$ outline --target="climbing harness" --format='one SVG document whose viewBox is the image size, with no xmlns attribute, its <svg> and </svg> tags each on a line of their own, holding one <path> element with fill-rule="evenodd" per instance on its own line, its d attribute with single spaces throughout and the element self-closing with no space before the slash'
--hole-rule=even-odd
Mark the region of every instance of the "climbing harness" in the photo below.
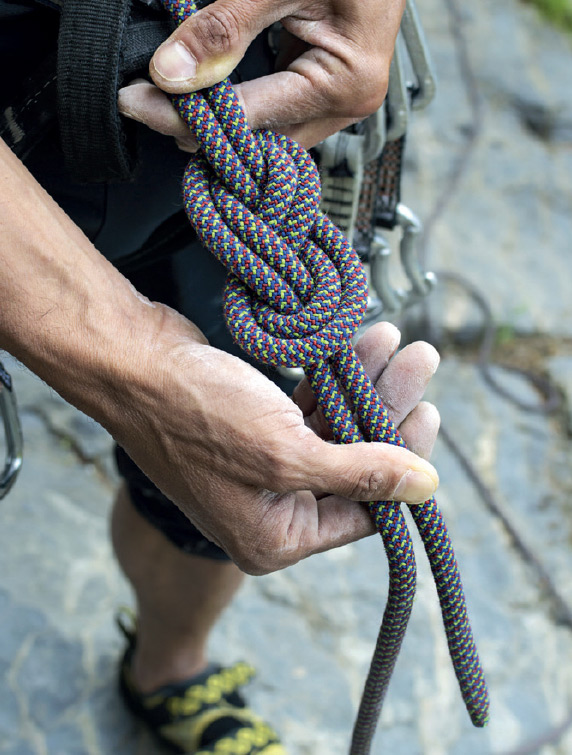
<svg viewBox="0 0 572 755">
<path fill-rule="evenodd" d="M 405 445 L 351 346 L 351 340 L 366 311 L 369 287 L 359 257 L 342 234 L 320 210 L 320 182 L 314 161 L 292 139 L 266 130 L 251 132 L 228 79 L 200 93 L 171 96 L 174 104 L 197 140 L 201 151 L 189 161 L 183 180 L 184 209 L 202 242 L 227 268 L 229 273 L 224 294 L 224 313 L 232 337 L 254 358 L 270 365 L 290 367 L 302 365 L 337 443 L 377 441 Z M 388 601 L 353 734 L 351 755 L 365 755 L 369 750 L 383 701 L 411 611 L 415 591 L 416 571 L 412 542 L 399 502 L 370 502 L 369 508 L 383 539 L 389 565 Z M 475 726 L 484 726 L 488 719 L 488 694 L 469 623 L 458 568 L 444 521 L 433 498 L 409 509 L 425 546 L 437 587 L 449 649 L 464 701 Z M 193 0 L 162 0 L 177 25 L 196 10 Z"/>
<path fill-rule="evenodd" d="M 6 450 L 3 470 L 0 474 L 0 500 L 6 495 L 14 484 L 22 463 L 22 452 L 23 446 L 21 429 L 11 377 L 0 361 L 0 415 L 3 421 Z"/>
</svg>

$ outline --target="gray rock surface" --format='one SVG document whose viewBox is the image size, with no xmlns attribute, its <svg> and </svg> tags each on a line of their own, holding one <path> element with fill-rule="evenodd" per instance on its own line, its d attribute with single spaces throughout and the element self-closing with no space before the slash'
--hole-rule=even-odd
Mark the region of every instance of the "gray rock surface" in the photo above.
<svg viewBox="0 0 572 755">
<path fill-rule="evenodd" d="M 542 563 L 568 606 L 572 608 L 572 478 L 569 418 L 525 414 L 489 390 L 469 358 L 446 356 L 429 392 L 441 412 L 444 426 L 469 457 L 497 500 L 496 514 L 486 507 L 448 446 L 440 440 L 434 458 L 442 479 L 439 500 L 451 530 L 492 699 L 492 720 L 485 730 L 473 729 L 463 708 L 450 665 L 434 589 L 420 546 L 418 594 L 409 630 L 389 692 L 373 750 L 375 755 L 505 755 L 564 721 L 572 707 L 572 630 L 558 622 L 559 609 L 531 563 L 514 544 L 507 523 Z M 111 441 L 102 429 L 68 405 L 26 371 L 6 359 L 15 381 L 26 444 L 26 460 L 19 482 L 0 506 L 0 754 L 9 755 L 149 755 L 159 750 L 124 710 L 116 692 L 116 667 L 123 645 L 112 619 L 117 606 L 133 601 L 114 562 L 107 537 L 107 517 L 116 477 L 110 459 Z M 463 272 L 491 298 L 495 319 L 520 334 L 543 332 L 564 339 L 572 335 L 569 240 L 572 236 L 572 162 L 569 90 L 572 50 L 569 40 L 539 22 L 533 11 L 515 0 L 487 1 L 463 7 L 465 33 L 484 108 L 483 129 L 467 172 L 431 236 L 431 264 Z M 286 571 L 261 578 L 251 578 L 214 633 L 211 655 L 226 663 L 243 657 L 258 666 L 259 676 L 250 689 L 251 704 L 280 730 L 291 755 L 340 755 L 346 753 L 353 719 L 385 603 L 387 567 L 379 538 L 374 538 L 313 558 Z M 416 114 L 412 128 L 404 199 L 427 218 L 462 146 L 471 121 L 445 0 L 423 0 L 419 5 L 439 75 L 439 95 L 426 114 Z M 563 350 L 546 365 L 571 405 L 572 392 L 570 355 Z M 572 729 L 556 743 L 536 749 L 544 755 L 566 755 L 572 752 Z M 441 315 L 459 327 L 468 310 L 460 305 Z M 503 375 L 522 396 L 531 393 L 529 386 Z"/>
</svg>

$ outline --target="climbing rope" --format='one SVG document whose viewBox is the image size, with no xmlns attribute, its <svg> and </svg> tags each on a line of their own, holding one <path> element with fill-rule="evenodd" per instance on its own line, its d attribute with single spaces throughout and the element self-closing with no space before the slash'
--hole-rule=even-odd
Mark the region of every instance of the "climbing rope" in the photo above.
<svg viewBox="0 0 572 755">
<path fill-rule="evenodd" d="M 232 336 L 248 354 L 265 364 L 288 367 L 302 366 L 337 443 L 373 441 L 405 446 L 350 343 L 367 308 L 368 285 L 360 260 L 340 231 L 320 211 L 320 181 L 314 161 L 301 147 L 287 137 L 265 130 L 252 132 L 228 79 L 204 91 L 171 97 L 201 148 L 190 160 L 182 182 L 185 210 L 202 243 L 227 267 L 228 276 L 224 294 L 224 314 Z M 399 502 L 373 502 L 368 505 L 383 540 L 389 564 L 389 586 L 387 604 L 353 734 L 351 755 L 368 754 L 381 708 L 411 612 L 416 583 L 416 566 L 411 538 Z M 488 694 L 469 623 L 457 564 L 444 521 L 433 498 L 410 509 L 425 547 L 437 587 L 450 653 L 465 704 L 475 726 L 484 726 L 488 719 Z M 197 10 L 193 0 L 162 0 L 177 24 Z"/>
</svg>

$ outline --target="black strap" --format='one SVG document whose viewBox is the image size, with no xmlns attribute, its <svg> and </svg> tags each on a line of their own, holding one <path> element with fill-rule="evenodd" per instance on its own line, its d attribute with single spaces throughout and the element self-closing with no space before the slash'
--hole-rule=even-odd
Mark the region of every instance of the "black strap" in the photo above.
<svg viewBox="0 0 572 755">
<path fill-rule="evenodd" d="M 375 222 L 383 228 L 394 229 L 397 223 L 397 216 L 396 212 L 401 196 L 401 181 L 405 143 L 405 135 L 396 140 L 386 143 L 379 159 L 380 164 L 378 178 L 379 183 L 375 211 Z"/>
<path fill-rule="evenodd" d="M 133 178 L 137 163 L 137 149 L 134 123 L 120 117 L 117 105 L 117 92 L 121 85 L 137 75 L 146 75 L 149 61 L 154 51 L 173 29 L 169 18 L 158 4 L 144 0 L 63 0 L 58 45 L 57 88 L 61 141 L 67 168 L 77 180 L 86 182 L 123 181 Z"/>
<path fill-rule="evenodd" d="M 58 109 L 62 145 L 68 170 L 80 181 L 104 181 L 110 178 L 123 180 L 132 174 L 134 167 L 134 151 L 126 147 L 130 137 L 129 129 L 123 127 L 117 109 L 118 76 L 121 44 L 130 9 L 130 0 L 114 0 L 105 4 L 92 0 L 65 0 L 62 7 L 58 48 Z"/>
<path fill-rule="evenodd" d="M 161 4 L 152 0 L 133 0 L 130 16 L 123 35 L 119 68 L 119 82 L 120 86 L 136 76 L 147 76 L 150 59 L 157 48 L 172 32 L 175 27 L 169 15 L 164 10 Z"/>
<path fill-rule="evenodd" d="M 381 154 L 365 166 L 353 241 L 354 247 L 362 259 L 368 259 L 370 248 L 373 240 L 376 227 L 381 227 L 392 231 L 398 223 L 397 214 L 397 207 L 401 198 L 401 182 L 405 144 L 405 135 L 398 139 L 386 143 Z"/>
</svg>

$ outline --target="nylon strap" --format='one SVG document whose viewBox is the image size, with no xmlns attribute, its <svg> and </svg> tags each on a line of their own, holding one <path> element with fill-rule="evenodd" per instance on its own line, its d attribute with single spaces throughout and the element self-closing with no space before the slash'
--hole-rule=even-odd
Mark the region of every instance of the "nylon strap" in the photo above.
<svg viewBox="0 0 572 755">
<path fill-rule="evenodd" d="M 401 198 L 401 181 L 405 143 L 405 135 L 397 139 L 386 143 L 379 159 L 378 188 L 375 204 L 375 224 L 393 231 L 397 223 L 397 207 Z"/>
<path fill-rule="evenodd" d="M 109 174 L 120 180 L 133 171 L 130 154 L 121 148 L 123 139 L 127 138 L 122 129 L 116 105 L 121 41 L 129 14 L 130 0 L 119 0 L 106 4 L 106 12 L 102 14 L 97 0 L 65 0 L 62 5 L 58 49 L 58 104 L 61 137 L 67 169 L 80 181 L 106 181 Z M 109 137 L 118 148 L 111 152 L 105 150 Z M 102 162 L 101 155 L 106 155 L 106 160 Z"/>
<path fill-rule="evenodd" d="M 117 93 L 120 86 L 136 75 L 145 75 L 153 52 L 170 33 L 173 28 L 168 17 L 153 10 L 153 4 L 128 0 L 62 0 L 58 53 L 57 76 L 58 109 L 61 142 L 67 169 L 80 182 L 126 181 L 133 178 L 138 158 L 134 123 L 120 117 L 117 105 Z"/>
<path fill-rule="evenodd" d="M 359 251 L 366 257 L 373 239 L 375 229 L 378 225 L 392 231 L 398 223 L 396 211 L 401 198 L 401 180 L 405 142 L 405 135 L 396 140 L 386 143 L 380 156 L 366 165 L 364 169 L 364 174 L 356 221 L 356 239 Z"/>
<path fill-rule="evenodd" d="M 204 91 L 171 98 L 200 145 L 200 152 L 191 158 L 182 181 L 185 209 L 201 241 L 229 270 L 224 296 L 225 319 L 234 340 L 257 360 L 277 366 L 303 366 L 319 404 L 337 442 L 381 441 L 404 447 L 404 443 L 352 347 L 352 340 L 367 307 L 368 285 L 360 260 L 341 232 L 319 211 L 320 187 L 317 169 L 309 155 L 292 140 L 270 131 L 251 132 L 228 79 Z M 353 735 L 351 755 L 368 754 L 385 694 L 404 634 L 415 594 L 416 570 L 412 542 L 399 502 L 371 502 L 369 506 L 387 553 L 390 579 L 388 601 Z M 474 725 L 483 727 L 488 719 L 488 693 L 469 623 L 459 572 L 445 523 L 434 498 L 410 509 L 428 555 L 438 592 L 451 657 L 463 697 Z M 196 10 L 192 0 L 162 0 L 166 8 L 178 24 Z"/>
</svg>

